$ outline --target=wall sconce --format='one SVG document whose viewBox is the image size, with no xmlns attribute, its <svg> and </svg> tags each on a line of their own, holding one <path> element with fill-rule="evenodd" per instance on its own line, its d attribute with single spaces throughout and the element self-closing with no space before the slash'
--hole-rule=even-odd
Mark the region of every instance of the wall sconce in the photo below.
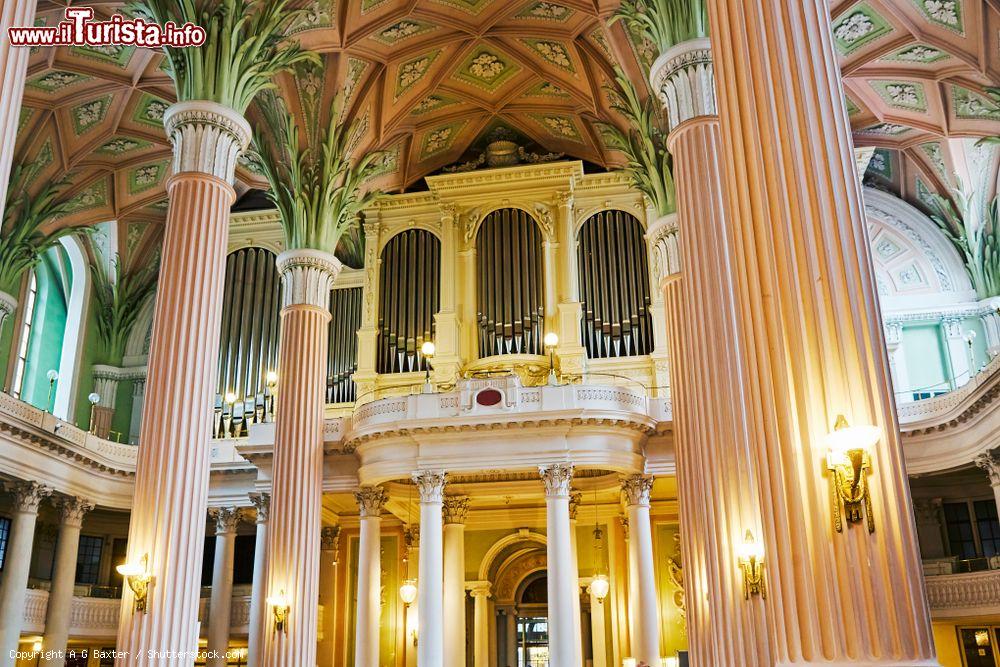
<svg viewBox="0 0 1000 667">
<path fill-rule="evenodd" d="M 399 591 L 400 597 L 405 606 L 409 607 L 416 599 L 418 591 L 415 579 L 406 579 L 400 587 Z"/>
<path fill-rule="evenodd" d="M 548 380 L 548 384 L 551 386 L 555 386 L 558 384 L 554 368 L 554 348 L 558 345 L 559 339 L 557 334 L 553 332 L 550 332 L 545 334 L 543 341 L 545 347 L 548 351 L 549 355 L 550 368 Z"/>
<path fill-rule="evenodd" d="M 425 381 L 423 391 L 423 393 L 434 393 L 430 378 L 430 361 L 433 357 L 436 351 L 436 345 L 431 341 L 425 341 L 421 347 L 421 353 L 425 359 Z"/>
<path fill-rule="evenodd" d="M 610 584 L 607 576 L 603 574 L 597 574 L 592 578 L 590 585 L 591 593 L 599 603 L 602 603 L 609 593 L 610 588 Z"/>
<path fill-rule="evenodd" d="M 275 624 L 275 630 L 279 632 L 285 632 L 288 615 L 290 610 L 290 606 L 283 590 L 281 590 L 277 596 L 268 597 L 266 601 L 271 608 Z"/>
<path fill-rule="evenodd" d="M 152 576 L 148 569 L 149 553 L 143 555 L 140 564 L 134 564 L 124 563 L 116 568 L 117 573 L 122 575 L 134 595 L 134 612 L 145 612 L 147 608 L 148 591 Z"/>
<path fill-rule="evenodd" d="M 826 437 L 825 442 L 828 450 L 827 465 L 834 486 L 833 503 L 834 526 L 837 532 L 843 532 L 843 523 L 841 509 L 842 502 L 848 523 L 859 523 L 866 513 L 869 533 L 873 533 L 875 529 L 867 476 L 871 469 L 871 459 L 870 452 L 877 444 L 881 436 L 881 430 L 872 425 L 850 426 L 843 415 L 838 415 L 833 431 Z"/>
<path fill-rule="evenodd" d="M 756 542 L 751 531 L 747 530 L 744 542 L 738 547 L 737 552 L 738 561 L 743 577 L 744 599 L 749 600 L 751 595 L 759 595 L 766 599 L 766 590 L 763 572 L 764 566 L 764 555 L 763 546 Z"/>
</svg>

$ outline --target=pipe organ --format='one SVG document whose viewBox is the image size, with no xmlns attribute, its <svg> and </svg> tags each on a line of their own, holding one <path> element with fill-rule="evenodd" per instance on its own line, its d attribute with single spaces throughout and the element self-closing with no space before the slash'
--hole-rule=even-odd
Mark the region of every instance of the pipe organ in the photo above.
<svg viewBox="0 0 1000 667">
<path fill-rule="evenodd" d="M 411 229 L 402 232 L 391 238 L 382 250 L 378 320 L 377 369 L 379 373 L 399 373 L 425 371 L 427 362 L 421 353 L 422 342 L 435 340 L 435 316 L 440 307 L 441 244 L 437 237 L 425 230 Z"/>
<path fill-rule="evenodd" d="M 653 346 L 651 319 L 649 309 L 651 302 L 648 263 L 643 227 L 635 217 L 623 211 L 605 210 L 590 217 L 581 227 L 578 234 L 578 264 L 580 297 L 583 305 L 582 336 L 589 358 L 625 357 L 650 354 Z"/>
<path fill-rule="evenodd" d="M 268 372 L 276 370 L 278 358 L 279 324 L 281 281 L 275 264 L 276 256 L 271 252 L 261 248 L 247 247 L 231 252 L 227 259 L 222 308 L 216 403 L 216 417 L 213 428 L 215 435 L 223 437 L 242 435 L 249 424 L 264 420 L 270 395 L 266 377 Z"/>
<path fill-rule="evenodd" d="M 545 307 L 541 232 L 534 218 L 523 210 L 514 208 L 504 208 L 492 212 L 483 219 L 476 241 L 477 261 L 477 307 L 479 358 L 509 354 L 543 354 L 544 320 Z"/>
<path fill-rule="evenodd" d="M 330 308 L 331 316 L 328 346 L 326 403 L 333 404 L 354 402 L 356 398 L 356 386 L 351 375 L 357 370 L 357 332 L 361 324 L 362 287 L 332 289 L 330 297 Z"/>
</svg>

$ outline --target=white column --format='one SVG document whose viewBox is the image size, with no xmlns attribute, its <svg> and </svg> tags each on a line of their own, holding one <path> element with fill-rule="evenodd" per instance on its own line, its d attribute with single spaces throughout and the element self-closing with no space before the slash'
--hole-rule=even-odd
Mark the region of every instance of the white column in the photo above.
<svg viewBox="0 0 1000 667">
<path fill-rule="evenodd" d="M 145 371 L 143 368 L 143 375 L 134 379 L 132 398 L 132 410 L 130 419 L 129 440 L 130 443 L 138 443 L 141 426 L 141 421 L 143 409 L 146 379 L 145 376 Z"/>
<path fill-rule="evenodd" d="M 443 667 L 444 658 L 443 601 L 443 577 L 442 510 L 445 475 L 444 471 L 421 471 L 413 473 L 412 477 L 420 492 L 420 548 L 418 582 L 418 667 Z"/>
<path fill-rule="evenodd" d="M 941 325 L 943 331 L 955 388 L 963 386 L 969 382 L 974 372 L 970 364 L 970 353 L 969 346 L 964 337 L 966 332 L 962 329 L 962 320 L 953 318 L 942 320 Z"/>
<path fill-rule="evenodd" d="M 207 667 L 225 667 L 228 663 L 226 656 L 229 643 L 236 530 L 242 518 L 242 511 L 234 506 L 233 507 L 213 508 L 210 512 L 216 522 L 216 538 L 208 622 L 207 643 L 208 658 L 206 662 Z"/>
<path fill-rule="evenodd" d="M 265 630 L 266 598 L 265 590 L 267 578 L 266 573 L 266 551 L 270 498 L 268 493 L 251 493 L 249 497 L 256 510 L 256 533 L 251 590 L 251 602 L 248 627 L 248 666 L 259 667 L 263 656 L 263 634 Z"/>
<path fill-rule="evenodd" d="M 381 588 L 380 575 L 381 567 L 380 540 L 381 510 L 387 498 L 383 487 L 373 486 L 364 486 L 355 494 L 360 510 L 360 531 L 358 569 L 357 606 L 355 642 L 355 667 L 371 667 L 379 664 L 379 639 Z"/>
<path fill-rule="evenodd" d="M 468 588 L 474 601 L 474 667 L 490 667 L 490 643 L 489 629 L 490 617 L 488 603 L 490 594 L 490 581 L 477 581 L 471 583 Z"/>
<path fill-rule="evenodd" d="M 466 667 L 465 567 L 464 546 L 464 522 L 467 515 L 469 500 L 467 496 L 445 496 L 443 504 L 444 530 L 444 553 L 443 604 L 445 663 L 445 667 Z"/>
<path fill-rule="evenodd" d="M 575 664 L 573 609 L 572 599 L 575 592 L 575 580 L 570 569 L 572 564 L 569 510 L 569 489 L 574 467 L 567 462 L 538 467 L 546 491 L 548 615 L 550 667 L 580 667 Z"/>
<path fill-rule="evenodd" d="M 419 642 L 418 629 L 418 617 L 417 610 L 412 604 L 405 606 L 404 613 L 405 640 L 404 663 L 405 667 L 416 667 L 418 658 L 417 651 Z M 419 563 L 419 524 L 412 524 L 404 526 L 404 540 L 406 547 L 407 560 L 404 573 L 401 578 L 407 579 L 412 577 L 414 563 Z"/>
<path fill-rule="evenodd" d="M 591 628 L 590 630 L 593 656 L 592 663 L 592 667 L 607 667 L 606 631 L 605 614 L 605 608 L 602 600 L 594 595 L 589 585 L 586 592 L 590 595 L 590 610 Z"/>
<path fill-rule="evenodd" d="M 659 649 L 660 639 L 659 616 L 657 599 L 649 504 L 653 477 L 635 474 L 625 479 L 622 486 L 625 496 L 630 528 L 629 558 L 634 564 L 637 588 L 629 594 L 636 594 L 635 615 L 633 620 L 632 655 L 639 663 L 644 662 L 650 665 L 659 665 L 660 660 Z"/>
<path fill-rule="evenodd" d="M 317 654 L 317 666 L 324 667 L 332 666 L 334 659 L 333 653 L 337 618 L 337 579 L 339 552 L 340 525 L 324 526 L 321 531 L 321 547 L 319 593 L 319 604 L 323 607 L 322 618 L 322 637 L 318 645 Z"/>
<path fill-rule="evenodd" d="M 30 48 L 11 46 L 8 37 L 8 27 L 33 26 L 37 0 L 5 0 L 0 6 L 0 99 L 5 100 L 0 110 L 0 219 L 5 208 L 7 189 L 14 153 Z M 4 319 L 0 316 L 0 327 Z"/>
<path fill-rule="evenodd" d="M 574 665 L 583 665 L 582 618 L 580 595 L 578 546 L 577 541 L 577 515 L 582 498 L 582 494 L 578 492 L 571 492 L 569 506 L 571 551 L 572 557 L 570 566 L 574 589 L 573 604 L 574 642 L 575 651 L 574 660 Z"/>
<path fill-rule="evenodd" d="M 913 394 L 906 363 L 903 345 L 903 328 L 900 322 L 889 322 L 884 325 L 885 338 L 890 367 L 890 372 L 893 388 L 894 397 L 897 404 L 913 401 Z"/>
<path fill-rule="evenodd" d="M 90 501 L 75 497 L 64 497 L 55 502 L 60 514 L 60 525 L 52 579 L 46 611 L 45 631 L 42 643 L 44 652 L 39 664 L 51 667 L 62 667 L 65 663 L 65 654 L 69 637 L 70 615 L 73 598 L 80 535 L 83 518 L 94 506 Z"/>
<path fill-rule="evenodd" d="M 23 620 L 26 592 L 36 523 L 39 506 L 42 500 L 51 493 L 51 489 L 35 482 L 16 481 L 5 484 L 6 490 L 14 496 L 13 515 L 5 559 L 5 567 L 0 580 L 0 667 L 14 667 L 15 661 L 11 656 L 17 649 Z"/>
<path fill-rule="evenodd" d="M 987 473 L 992 488 L 999 513 L 1000 513 L 1000 455 L 995 451 L 990 451 L 980 454 L 975 460 L 975 464 Z"/>
</svg>

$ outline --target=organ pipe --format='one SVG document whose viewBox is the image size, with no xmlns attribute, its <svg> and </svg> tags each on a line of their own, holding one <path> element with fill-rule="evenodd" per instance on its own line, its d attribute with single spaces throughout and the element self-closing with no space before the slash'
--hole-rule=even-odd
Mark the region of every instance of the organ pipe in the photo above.
<svg viewBox="0 0 1000 667">
<path fill-rule="evenodd" d="M 227 258 L 222 307 L 216 402 L 216 418 L 213 424 L 213 437 L 239 436 L 245 434 L 247 426 L 264 420 L 269 392 L 266 382 L 267 372 L 276 370 L 278 357 L 279 317 L 281 284 L 273 252 L 260 248 L 242 248 L 231 253 Z M 232 395 L 233 401 L 226 401 L 226 395 Z"/>
<path fill-rule="evenodd" d="M 578 251 L 579 283 L 582 305 L 582 336 L 590 358 L 626 357 L 649 354 L 653 346 L 647 256 L 642 226 L 634 216 L 622 211 L 609 210 L 597 213 L 586 221 L 578 233 Z"/>
<path fill-rule="evenodd" d="M 479 358 L 496 355 L 515 354 L 543 354 L 544 294 L 542 259 L 542 238 L 538 225 L 529 214 L 519 209 L 505 208 L 490 213 L 483 221 L 477 236 L 478 277 L 477 282 L 479 345 Z"/>
<path fill-rule="evenodd" d="M 357 369 L 357 332 L 361 325 L 362 287 L 335 289 L 331 291 L 329 306 L 331 315 L 328 345 L 326 403 L 350 403 L 356 401 L 356 385 L 351 377 Z"/>
<path fill-rule="evenodd" d="M 440 240 L 426 230 L 407 230 L 391 238 L 382 251 L 379 303 L 377 369 L 379 373 L 423 372 L 427 363 L 420 350 L 425 341 L 433 340 L 435 333 L 434 317 L 440 307 Z"/>
</svg>

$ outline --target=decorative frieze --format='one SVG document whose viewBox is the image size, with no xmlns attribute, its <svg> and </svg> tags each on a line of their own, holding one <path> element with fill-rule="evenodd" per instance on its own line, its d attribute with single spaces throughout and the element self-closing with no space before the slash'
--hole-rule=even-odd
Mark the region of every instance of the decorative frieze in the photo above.
<svg viewBox="0 0 1000 667">
<path fill-rule="evenodd" d="M 650 494 L 653 483 L 653 477 L 640 474 L 635 474 L 625 478 L 622 482 L 622 490 L 626 498 L 626 503 L 628 506 L 637 505 L 644 505 L 648 506 L 650 502 Z"/>
<path fill-rule="evenodd" d="M 374 517 L 379 517 L 383 507 L 387 499 L 387 495 L 384 489 L 380 486 L 363 486 L 354 494 L 359 507 L 361 518 Z"/>
<path fill-rule="evenodd" d="M 421 503 L 443 503 L 443 492 L 446 480 L 445 472 L 441 470 L 426 470 L 412 473 L 412 478 L 418 488 Z"/>
<path fill-rule="evenodd" d="M 172 144 L 174 158 L 173 173 L 198 172 L 209 174 L 232 184 L 238 157 L 248 148 L 252 134 L 251 129 L 244 117 L 232 109 L 213 102 L 200 100 L 177 103 L 169 107 L 164 114 L 163 121 L 166 133 Z"/>
<path fill-rule="evenodd" d="M 443 511 L 444 523 L 449 524 L 463 524 L 467 516 L 469 505 L 469 497 L 462 495 L 452 495 L 444 497 L 443 504 Z"/>
<path fill-rule="evenodd" d="M 44 498 L 49 496 L 52 492 L 51 488 L 33 481 L 24 481 L 17 480 L 4 483 L 4 489 L 13 496 L 14 506 L 14 511 L 22 513 L 37 513 L 41 502 Z"/>
<path fill-rule="evenodd" d="M 569 463 L 556 463 L 554 464 L 539 466 L 539 473 L 545 487 L 546 497 L 569 497 L 571 480 L 572 481 L 574 466 Z"/>
<path fill-rule="evenodd" d="M 216 535 L 235 533 L 239 524 L 243 518 L 243 512 L 241 508 L 233 507 L 219 507 L 217 508 L 212 508 L 208 511 L 216 523 Z"/>
<path fill-rule="evenodd" d="M 658 97 L 667 109 L 669 126 L 672 130 L 685 121 L 698 117 L 718 115 L 716 100 L 711 45 L 710 39 L 701 38 L 684 42 L 673 47 L 656 59 L 650 70 L 650 82 Z"/>
<path fill-rule="evenodd" d="M 329 294 L 334 282 L 342 267 L 341 262 L 332 254 L 322 251 L 310 249 L 284 251 L 278 256 L 276 261 L 278 270 L 282 277 L 283 295 L 283 307 L 298 305 L 307 305 L 327 310 L 329 306 Z"/>
</svg>

